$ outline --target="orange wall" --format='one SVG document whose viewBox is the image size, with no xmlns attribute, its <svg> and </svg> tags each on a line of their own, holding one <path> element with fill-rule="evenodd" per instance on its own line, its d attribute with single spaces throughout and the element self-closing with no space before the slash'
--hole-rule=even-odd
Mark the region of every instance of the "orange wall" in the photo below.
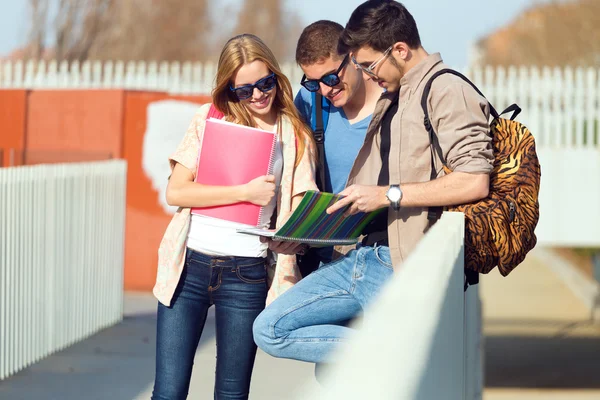
<svg viewBox="0 0 600 400">
<path fill-rule="evenodd" d="M 21 153 L 25 147 L 27 100 L 27 91 L 23 90 L 2 90 L 0 93 L 0 120 L 1 124 L 0 131 L 0 150 L 4 154 L 0 159 L 0 167 L 10 165 L 10 150 L 14 148 L 13 157 L 15 164 L 20 164 Z"/>
<path fill-rule="evenodd" d="M 211 100 L 209 96 L 170 96 L 164 93 L 130 92 L 119 90 L 47 90 L 35 91 L 9 90 L 0 92 L 0 148 L 26 149 L 26 161 L 18 153 L 16 164 L 86 161 L 113 158 L 125 158 L 128 163 L 125 253 L 125 288 L 129 290 L 150 290 L 155 282 L 158 245 L 171 216 L 166 213 L 158 202 L 158 195 L 142 168 L 143 141 L 146 128 L 146 109 L 151 102 L 169 99 L 178 99 L 203 104 Z"/>
<path fill-rule="evenodd" d="M 157 202 L 158 194 L 154 189 L 150 180 L 143 171 L 142 164 L 142 155 L 144 135 L 146 130 L 146 109 L 150 103 L 167 99 L 179 99 L 201 104 L 210 102 L 210 97 L 204 96 L 175 97 L 160 93 L 136 92 L 126 92 L 124 106 L 123 145 L 123 156 L 128 162 L 127 191 L 126 231 L 125 250 L 125 290 L 151 290 L 154 284 L 156 276 L 158 246 L 165 230 L 171 218 L 161 207 Z M 185 132 L 181 132 L 182 139 Z"/>
<path fill-rule="evenodd" d="M 122 154 L 122 134 L 124 95 L 124 90 L 62 90 L 60 91 L 32 91 L 29 97 L 27 119 L 27 135 L 28 163 L 43 162 L 62 162 L 119 158 Z"/>
</svg>

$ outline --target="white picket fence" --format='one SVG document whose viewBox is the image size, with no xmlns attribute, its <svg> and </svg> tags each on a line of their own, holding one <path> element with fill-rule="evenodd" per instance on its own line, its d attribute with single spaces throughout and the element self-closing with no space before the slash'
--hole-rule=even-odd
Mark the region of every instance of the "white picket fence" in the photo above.
<svg viewBox="0 0 600 400">
<path fill-rule="evenodd" d="M 122 320 L 125 206 L 126 164 L 122 159 L 101 162 L 27 166 L 22 167 L 0 168 L 0 381 L 52 353 L 64 348 Z"/>
<path fill-rule="evenodd" d="M 52 61 L 48 62 L 42 61 L 38 63 L 31 61 L 25 63 L 21 61 L 12 62 L 6 61 L 0 64 L 0 89 L 18 88 L 43 89 L 119 89 L 161 91 L 176 94 L 210 94 L 214 84 L 216 73 L 216 64 L 212 63 L 172 62 L 127 62 L 117 61 L 72 63 Z M 295 90 L 299 90 L 302 71 L 295 65 L 290 63 L 282 65 L 283 72 L 290 78 Z"/>
<path fill-rule="evenodd" d="M 456 400 L 481 400 L 483 382 L 481 356 L 481 309 L 476 285 L 463 294 L 464 244 L 464 215 L 460 213 L 445 213 L 425 236 L 367 311 L 356 334 L 335 353 L 331 369 L 325 371 L 323 387 L 316 391 L 302 394 L 298 399 L 336 399 L 357 400 L 368 399 L 391 400 L 433 399 Z"/>
<path fill-rule="evenodd" d="M 522 67 L 496 68 L 486 67 L 484 68 L 469 68 L 464 71 L 477 85 L 499 112 L 513 103 L 517 103 L 524 111 L 518 119 L 526 124 L 533 134 L 539 147 L 558 148 L 600 148 L 600 69 L 590 68 L 530 68 Z"/>
<path fill-rule="evenodd" d="M 503 67 L 493 68 L 489 66 L 459 69 L 473 80 L 499 111 L 516 101 L 524 110 L 520 120 L 526 122 L 534 134 L 539 145 L 550 147 L 600 147 L 600 69 L 594 68 Z M 177 94 L 209 94 L 213 86 L 216 69 L 215 63 L 171 62 L 125 62 L 120 61 L 72 63 L 42 62 L 5 61 L 0 66 L 0 88 L 73 89 L 121 89 L 161 91 Z M 297 92 L 302 75 L 301 69 L 293 63 L 285 63 L 282 68 Z"/>
</svg>

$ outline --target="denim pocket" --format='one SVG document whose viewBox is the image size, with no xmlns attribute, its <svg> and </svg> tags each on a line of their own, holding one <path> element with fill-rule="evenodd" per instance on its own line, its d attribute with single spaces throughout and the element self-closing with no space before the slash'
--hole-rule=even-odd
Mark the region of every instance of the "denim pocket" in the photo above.
<svg viewBox="0 0 600 400">
<path fill-rule="evenodd" d="M 244 266 L 238 266 L 236 269 L 236 274 L 238 278 L 242 281 L 246 283 L 252 284 L 256 284 L 265 283 L 267 274 L 266 269 L 266 265 L 263 261 L 260 264 Z"/>
<path fill-rule="evenodd" d="M 393 265 L 391 259 L 389 248 L 390 247 L 378 246 L 374 248 L 374 252 L 375 256 L 379 263 L 388 268 L 393 269 Z"/>
</svg>

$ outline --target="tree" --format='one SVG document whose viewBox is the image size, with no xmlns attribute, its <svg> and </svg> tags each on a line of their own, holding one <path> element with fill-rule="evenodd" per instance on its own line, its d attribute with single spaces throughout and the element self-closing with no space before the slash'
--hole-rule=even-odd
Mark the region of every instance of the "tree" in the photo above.
<svg viewBox="0 0 600 400">
<path fill-rule="evenodd" d="M 29 0 L 31 22 L 27 55 L 32 58 L 40 58 L 44 52 L 44 43 L 53 43 L 53 59 L 70 61 L 91 59 L 100 60 L 117 59 L 126 61 L 133 60 L 152 60 L 181 61 L 202 59 L 206 56 L 205 35 L 210 27 L 209 20 L 208 0 L 44 0 Z M 49 15 L 55 13 L 48 10 L 56 10 L 54 19 L 50 20 Z"/>
<path fill-rule="evenodd" d="M 28 58 L 41 59 L 44 49 L 44 41 L 46 34 L 46 23 L 48 10 L 47 7 L 47 1 L 43 0 L 30 0 L 31 28 L 30 28 L 28 41 L 29 45 L 26 51 L 26 55 Z"/>
<path fill-rule="evenodd" d="M 281 0 L 245 0 L 243 5 L 238 15 L 237 24 L 232 34 L 251 33 L 257 35 L 268 45 L 280 62 L 292 59 L 294 58 L 296 43 L 302 29 L 302 22 L 296 13 L 286 13 Z"/>
<path fill-rule="evenodd" d="M 96 42 L 103 29 L 105 29 L 110 20 L 110 13 L 114 6 L 114 0 L 60 0 L 54 26 L 55 34 L 55 55 L 56 59 L 61 60 L 65 59 L 72 60 L 84 60 L 88 58 L 89 53 Z"/>
<path fill-rule="evenodd" d="M 95 59 L 104 59 L 174 61 L 203 60 L 210 56 L 208 49 L 210 43 L 207 39 L 207 35 L 211 27 L 207 0 L 152 0 L 130 0 L 126 1 L 120 0 L 113 10 L 114 20 L 110 27 L 103 32 L 101 46 L 96 47 L 91 55 Z"/>
<path fill-rule="evenodd" d="M 575 1 L 548 4 L 535 7 L 527 11 L 517 18 L 513 23 L 481 40 L 477 45 L 479 56 L 478 64 L 488 65 L 539 65 L 562 66 L 570 65 L 587 66 L 597 66 L 600 62 L 600 0 L 579 0 Z"/>
<path fill-rule="evenodd" d="M 255 34 L 262 38 L 281 61 L 293 58 L 296 41 L 302 27 L 299 17 L 295 14 L 286 13 L 282 4 L 284 0 L 245 0 L 238 14 L 238 19 L 228 26 L 227 15 L 223 15 L 218 26 L 211 23 L 214 12 L 209 6 L 209 0 L 29 0 L 30 16 L 29 40 L 25 53 L 27 58 L 40 59 L 48 56 L 59 61 L 110 60 L 137 61 L 191 61 L 216 59 L 223 43 L 232 35 L 246 32 Z M 237 10 L 229 10 L 229 16 Z M 51 48 L 44 48 L 48 42 Z"/>
</svg>

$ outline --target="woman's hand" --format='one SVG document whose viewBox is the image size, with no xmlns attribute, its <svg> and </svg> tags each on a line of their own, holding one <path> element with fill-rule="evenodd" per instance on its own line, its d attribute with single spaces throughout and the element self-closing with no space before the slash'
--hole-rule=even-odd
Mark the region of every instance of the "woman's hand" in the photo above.
<svg viewBox="0 0 600 400">
<path fill-rule="evenodd" d="M 262 176 L 253 180 L 246 184 L 230 186 L 218 186 L 206 185 L 194 182 L 194 176 L 190 170 L 178 163 L 177 163 L 174 168 L 168 184 L 166 194 L 167 204 L 180 207 L 209 207 L 234 204 L 242 202 L 249 202 L 263 206 L 269 203 L 273 197 L 275 192 L 275 180 L 274 176 Z"/>
<path fill-rule="evenodd" d="M 244 200 L 259 206 L 265 206 L 270 203 L 275 194 L 275 177 L 272 175 L 267 175 L 265 176 L 260 176 L 252 180 L 244 185 Z"/>
</svg>

